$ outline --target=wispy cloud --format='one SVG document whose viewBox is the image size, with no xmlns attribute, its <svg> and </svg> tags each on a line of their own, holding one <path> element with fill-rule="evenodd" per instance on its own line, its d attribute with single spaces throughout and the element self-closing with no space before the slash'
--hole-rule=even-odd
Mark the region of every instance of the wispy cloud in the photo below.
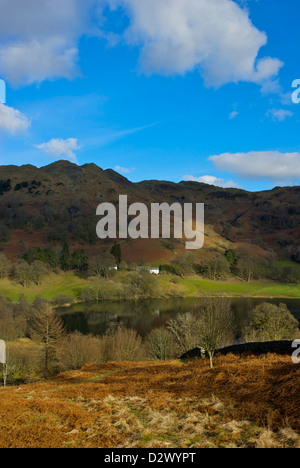
<svg viewBox="0 0 300 468">
<path fill-rule="evenodd" d="M 107 146 L 117 141 L 139 132 L 143 131 L 157 125 L 157 123 L 154 123 L 147 125 L 130 129 L 122 130 L 114 130 L 104 129 L 100 130 L 100 134 L 94 137 L 86 139 L 83 143 L 84 143 L 84 147 L 83 151 Z"/>
<path fill-rule="evenodd" d="M 127 168 L 117 165 L 114 169 L 118 172 L 124 174 L 130 174 L 132 171 L 132 169 Z"/>
<path fill-rule="evenodd" d="M 294 115 L 294 113 L 288 110 L 284 109 L 272 109 L 268 111 L 266 115 L 269 117 L 270 117 L 275 121 L 282 122 L 286 120 L 287 118 L 295 116 Z"/>
<path fill-rule="evenodd" d="M 49 142 L 34 146 L 39 149 L 44 151 L 49 156 L 55 159 L 59 159 L 64 158 L 73 162 L 78 163 L 76 155 L 74 151 L 80 150 L 80 146 L 78 144 L 78 140 L 74 138 L 65 139 L 58 139 L 52 138 Z"/>
<path fill-rule="evenodd" d="M 188 176 L 184 176 L 183 180 L 188 181 L 192 181 L 209 185 L 226 188 L 242 188 L 241 186 L 230 180 L 231 181 L 225 181 L 224 179 L 213 176 L 207 175 L 199 177 L 192 176 L 186 175 Z"/>
<path fill-rule="evenodd" d="M 229 114 L 229 119 L 232 120 L 236 118 L 239 114 L 239 113 L 238 111 L 234 111 Z"/>
</svg>

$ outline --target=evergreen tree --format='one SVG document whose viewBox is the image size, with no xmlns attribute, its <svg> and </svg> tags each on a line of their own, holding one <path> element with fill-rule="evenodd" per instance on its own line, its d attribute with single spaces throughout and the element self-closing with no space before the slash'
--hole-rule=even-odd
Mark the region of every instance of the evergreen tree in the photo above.
<svg viewBox="0 0 300 468">
<path fill-rule="evenodd" d="M 71 266 L 79 271 L 84 271 L 88 269 L 88 257 L 87 257 L 84 249 L 79 249 L 75 251 L 74 251 L 71 258 Z"/>
<path fill-rule="evenodd" d="M 29 327 L 29 333 L 31 338 L 41 344 L 41 352 L 44 364 L 44 371 L 45 377 L 49 377 L 50 364 L 54 362 L 56 357 L 56 346 L 65 338 L 66 334 L 63 323 L 60 318 L 57 317 L 51 306 L 47 303 L 43 303 L 40 308 L 39 312 L 34 317 Z"/>
<path fill-rule="evenodd" d="M 122 256 L 121 247 L 119 243 L 115 243 L 110 252 L 114 257 L 118 265 L 120 264 L 122 260 Z"/>
<path fill-rule="evenodd" d="M 232 269 L 236 266 L 238 261 L 238 257 L 236 251 L 232 249 L 228 249 L 225 253 L 225 256 L 228 261 L 230 265 L 231 270 Z"/>
<path fill-rule="evenodd" d="M 61 267 L 63 271 L 67 271 L 69 267 L 70 263 L 70 256 L 68 244 L 66 241 L 63 246 L 63 249 L 60 261 Z"/>
</svg>

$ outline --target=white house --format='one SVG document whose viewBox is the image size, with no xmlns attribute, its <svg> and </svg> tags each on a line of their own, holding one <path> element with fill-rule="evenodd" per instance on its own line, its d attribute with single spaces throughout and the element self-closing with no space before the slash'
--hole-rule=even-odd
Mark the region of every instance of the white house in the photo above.
<svg viewBox="0 0 300 468">
<path fill-rule="evenodd" d="M 160 268 L 158 267 L 142 266 L 143 267 L 139 267 L 138 266 L 137 271 L 146 271 L 150 273 L 150 274 L 159 275 L 160 273 Z"/>
<path fill-rule="evenodd" d="M 159 275 L 160 274 L 160 270 L 159 267 L 150 267 L 150 270 L 149 270 L 151 274 Z"/>
</svg>

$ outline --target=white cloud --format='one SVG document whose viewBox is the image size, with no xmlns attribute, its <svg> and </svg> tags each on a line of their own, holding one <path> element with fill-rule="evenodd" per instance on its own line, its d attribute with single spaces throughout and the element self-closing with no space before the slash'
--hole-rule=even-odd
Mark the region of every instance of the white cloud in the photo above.
<svg viewBox="0 0 300 468">
<path fill-rule="evenodd" d="M 6 80 L 16 86 L 21 85 L 29 85 L 35 83 L 40 83 L 47 79 L 64 78 L 70 79 L 78 73 L 76 65 L 77 59 L 77 48 L 66 48 L 64 43 L 57 41 L 51 41 L 49 40 L 45 43 L 34 41 L 26 43 L 19 43 L 13 44 L 2 49 L 0 59 L 1 69 Z"/>
<path fill-rule="evenodd" d="M 30 120 L 26 116 L 16 109 L 12 108 L 0 103 L 0 130 L 13 134 L 23 132 L 27 130 L 31 124 Z"/>
<path fill-rule="evenodd" d="M 78 50 L 80 38 L 85 34 L 105 38 L 113 47 L 112 38 L 117 42 L 115 31 L 106 31 L 103 27 L 103 10 L 106 4 L 113 8 L 123 6 L 126 10 L 131 23 L 123 35 L 128 44 L 141 46 L 141 67 L 147 73 L 159 73 L 167 75 L 182 74 L 198 69 L 208 86 L 219 86 L 231 82 L 247 81 L 261 84 L 265 88 L 274 88 L 279 70 L 283 64 L 277 59 L 265 57 L 258 60 L 258 53 L 267 42 L 267 35 L 255 27 L 249 18 L 248 11 L 232 0 L 57 0 L 0 0 L 0 64 L 1 76 L 14 86 L 19 86 L 40 83 L 46 79 L 64 78 L 71 79 L 79 73 L 78 64 Z"/>
<path fill-rule="evenodd" d="M 214 155 L 209 158 L 218 170 L 225 171 L 247 179 L 268 179 L 283 182 L 289 182 L 300 178 L 300 153 L 283 153 L 276 151 L 267 151 L 263 152 L 236 153 L 234 154 L 227 153 L 219 155 Z"/>
<path fill-rule="evenodd" d="M 288 117 L 293 117 L 294 115 L 294 113 L 288 110 L 282 109 L 272 109 L 267 112 L 267 116 L 270 116 L 273 120 L 281 122 L 285 121 Z"/>
<path fill-rule="evenodd" d="M 239 114 L 239 112 L 235 111 L 234 111 L 230 113 L 229 118 L 231 120 L 235 119 Z"/>
<path fill-rule="evenodd" d="M 141 67 L 147 73 L 159 73 L 167 75 L 176 74 L 183 74 L 198 69 L 204 78 L 206 85 L 217 87 L 232 82 L 246 81 L 265 85 L 275 79 L 282 64 L 279 60 L 267 57 L 257 60 L 259 51 L 267 42 L 267 37 L 265 33 L 258 30 L 250 21 L 248 11 L 231 0 L 107 0 L 111 7 L 123 6 L 126 10 L 131 22 L 124 36 L 128 44 L 141 46 Z"/>
<path fill-rule="evenodd" d="M 80 147 L 78 144 L 78 140 L 73 138 L 65 139 L 56 139 L 52 138 L 49 142 L 34 146 L 37 148 L 45 151 L 47 155 L 56 159 L 63 159 L 61 158 L 67 159 L 73 162 L 77 163 L 77 158 L 74 152 L 80 149 Z"/>
<path fill-rule="evenodd" d="M 89 30 L 90 10 L 96 0 L 49 0 L 45 1 L 37 0 L 0 0 L 0 68 L 2 77 L 15 86 L 39 83 L 47 79 L 62 78 L 71 78 L 77 74 L 78 43 L 81 36 Z"/>
<path fill-rule="evenodd" d="M 126 174 L 130 174 L 131 172 L 131 170 L 127 168 L 117 165 L 116 167 L 115 165 L 115 170 L 120 173 Z"/>
<path fill-rule="evenodd" d="M 205 184 L 212 185 L 219 187 L 228 188 L 241 188 L 241 186 L 237 184 L 232 181 L 225 181 L 224 179 L 215 177 L 215 176 L 206 175 L 206 176 L 197 177 L 186 175 L 188 176 L 184 176 L 183 180 L 188 181 L 192 181 Z"/>
</svg>

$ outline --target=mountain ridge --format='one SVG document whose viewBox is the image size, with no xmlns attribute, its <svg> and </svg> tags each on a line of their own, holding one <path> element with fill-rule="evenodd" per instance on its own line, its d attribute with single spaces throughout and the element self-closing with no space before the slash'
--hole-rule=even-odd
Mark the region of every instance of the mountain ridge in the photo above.
<svg viewBox="0 0 300 468">
<path fill-rule="evenodd" d="M 291 258 L 300 246 L 299 240 L 300 232 L 300 212 L 299 201 L 300 187 L 276 187 L 268 191 L 250 192 L 242 189 L 217 187 L 192 181 L 182 181 L 178 183 L 161 180 L 146 180 L 139 182 L 132 182 L 122 175 L 111 169 L 104 170 L 93 163 L 80 166 L 68 161 L 58 161 L 40 168 L 31 165 L 15 166 L 0 166 L 0 240 L 5 253 L 7 241 L 15 231 L 23 231 L 27 237 L 39 235 L 39 239 L 44 238 L 44 243 L 63 243 L 64 239 L 78 245 L 100 245 L 96 235 L 96 207 L 103 202 L 110 202 L 118 206 L 119 195 L 128 195 L 128 203 L 141 202 L 147 205 L 151 203 L 205 203 L 205 222 L 208 235 L 206 240 L 210 249 L 214 243 L 235 244 L 244 243 L 255 246 L 267 253 L 273 252 L 287 258 Z M 136 241 L 140 246 L 140 251 L 147 250 L 147 242 Z M 108 244 L 104 240 L 103 247 Z M 17 248 L 16 255 L 21 250 Z M 183 250 L 178 248 L 181 255 Z M 211 236 L 212 242 L 207 240 Z"/>
</svg>

